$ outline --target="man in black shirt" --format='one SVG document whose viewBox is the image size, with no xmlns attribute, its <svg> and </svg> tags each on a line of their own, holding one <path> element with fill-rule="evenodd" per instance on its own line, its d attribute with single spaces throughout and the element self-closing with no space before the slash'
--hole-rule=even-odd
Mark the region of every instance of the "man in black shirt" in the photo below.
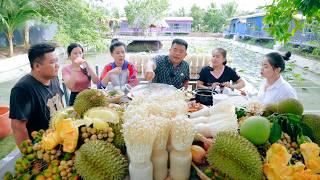
<svg viewBox="0 0 320 180">
<path fill-rule="evenodd" d="M 19 80 L 11 90 L 10 101 L 10 117 L 12 120 L 12 129 L 17 145 L 20 145 L 23 140 L 31 139 L 31 132 L 40 130 L 41 129 L 47 129 L 49 124 L 50 116 L 58 110 L 63 108 L 62 99 L 63 92 L 60 88 L 57 77 L 59 66 L 57 57 L 54 53 L 55 47 L 48 44 L 38 44 L 31 47 L 28 52 L 28 56 L 31 68 L 31 73 L 24 76 Z"/>
</svg>

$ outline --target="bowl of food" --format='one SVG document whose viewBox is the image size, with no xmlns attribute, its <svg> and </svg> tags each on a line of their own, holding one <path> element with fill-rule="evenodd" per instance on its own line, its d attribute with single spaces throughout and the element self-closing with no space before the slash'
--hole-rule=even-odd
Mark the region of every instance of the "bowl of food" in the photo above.
<svg viewBox="0 0 320 180">
<path fill-rule="evenodd" d="M 117 104 L 121 102 L 121 97 L 124 96 L 124 92 L 119 90 L 110 90 L 112 91 L 107 91 L 106 94 L 107 101 L 110 103 L 117 103 Z"/>
</svg>

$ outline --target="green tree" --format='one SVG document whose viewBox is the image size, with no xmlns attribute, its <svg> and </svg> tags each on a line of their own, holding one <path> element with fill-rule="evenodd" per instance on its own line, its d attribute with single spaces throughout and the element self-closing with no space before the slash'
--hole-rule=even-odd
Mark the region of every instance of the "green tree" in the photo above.
<svg viewBox="0 0 320 180">
<path fill-rule="evenodd" d="M 305 16 L 308 23 L 312 22 L 313 20 L 320 21 L 320 0 L 274 0 L 270 5 L 266 6 L 266 12 L 267 10 L 266 16 L 264 19 L 264 23 L 268 25 L 267 31 L 277 40 L 281 42 L 286 42 L 291 39 L 289 38 L 294 35 L 297 30 L 301 30 L 305 23 L 301 20 L 294 18 L 294 15 L 301 13 Z M 293 20 L 296 26 L 289 32 L 290 25 Z"/>
<path fill-rule="evenodd" d="M 82 0 L 45 0 L 47 1 L 39 0 L 35 0 L 40 7 L 40 12 L 43 16 L 43 20 L 49 23 L 56 23 L 58 26 L 58 32 L 55 36 L 55 38 L 60 44 L 67 45 L 72 42 L 76 42 L 81 43 L 87 47 L 97 49 L 101 49 L 105 48 L 105 41 L 106 35 L 109 31 L 107 23 L 108 17 L 104 14 L 106 14 L 105 9 L 100 6 L 89 5 L 86 1 Z"/>
<path fill-rule="evenodd" d="M 177 10 L 179 11 L 174 11 L 172 14 L 172 16 L 180 17 L 184 17 L 188 15 L 187 14 L 186 11 L 184 7 L 181 8 Z"/>
<path fill-rule="evenodd" d="M 114 8 L 111 9 L 111 14 L 113 18 L 119 19 L 120 18 L 120 14 L 119 9 L 114 7 Z"/>
<path fill-rule="evenodd" d="M 205 22 L 204 29 L 205 31 L 210 32 L 221 32 L 224 24 L 226 20 L 223 16 L 220 10 L 215 7 L 217 6 L 213 3 L 212 2 L 210 6 L 208 9 L 205 14 L 203 18 L 203 22 Z"/>
<path fill-rule="evenodd" d="M 201 8 L 195 4 L 193 4 L 190 11 L 190 15 L 193 19 L 192 26 L 193 31 L 201 31 L 202 28 L 204 24 L 203 23 L 203 18 L 205 14 L 205 10 Z"/>
<path fill-rule="evenodd" d="M 35 9 L 35 5 L 32 1 L 28 0 L 3 0 L 1 1 L 0 2 L 0 29 L 4 30 L 6 36 L 9 43 L 9 56 L 10 58 L 13 54 L 13 40 L 14 36 L 13 34 L 16 29 L 20 26 L 25 25 L 28 20 L 36 18 L 39 14 L 38 13 Z"/>
<path fill-rule="evenodd" d="M 224 17 L 226 18 L 230 18 L 234 17 L 237 12 L 238 4 L 234 1 L 232 1 L 221 5 L 221 11 Z"/>
<path fill-rule="evenodd" d="M 169 6 L 168 0 L 127 0 L 128 4 L 128 5 L 125 6 L 125 11 L 126 15 L 129 25 L 135 28 L 141 28 L 145 31 L 151 24 L 156 22 L 160 20 L 165 16 Z"/>
</svg>

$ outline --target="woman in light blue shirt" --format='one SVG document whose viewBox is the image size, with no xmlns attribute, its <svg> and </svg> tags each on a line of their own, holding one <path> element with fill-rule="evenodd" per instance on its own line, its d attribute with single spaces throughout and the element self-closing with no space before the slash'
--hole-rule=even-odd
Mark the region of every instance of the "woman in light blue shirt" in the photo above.
<svg viewBox="0 0 320 180">
<path fill-rule="evenodd" d="M 293 98 L 297 99 L 297 95 L 295 89 L 286 81 L 285 81 L 281 75 L 281 72 L 283 72 L 285 68 L 285 60 L 289 60 L 291 53 L 289 52 L 286 53 L 285 56 L 281 56 L 279 53 L 275 52 L 266 55 L 262 63 L 261 74 L 266 80 L 265 81 L 261 86 L 258 93 L 258 100 L 264 105 L 272 103 L 277 103 L 285 99 L 292 98 Z"/>
</svg>

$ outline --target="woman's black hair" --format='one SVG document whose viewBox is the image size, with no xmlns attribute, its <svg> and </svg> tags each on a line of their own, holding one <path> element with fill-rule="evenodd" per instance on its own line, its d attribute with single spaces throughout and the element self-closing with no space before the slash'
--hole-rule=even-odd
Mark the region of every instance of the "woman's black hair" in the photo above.
<svg viewBox="0 0 320 180">
<path fill-rule="evenodd" d="M 76 43 L 71 43 L 67 48 L 68 58 L 70 56 L 73 49 L 78 47 L 81 48 L 83 54 L 84 51 L 83 48 L 80 44 Z"/>
<path fill-rule="evenodd" d="M 109 49 L 111 54 L 112 52 L 113 54 L 113 52 L 116 47 L 123 46 L 126 50 L 126 46 L 123 42 L 116 40 L 112 41 L 114 42 L 110 41 L 112 42 Z"/>
<path fill-rule="evenodd" d="M 273 68 L 273 69 L 278 68 L 280 68 L 280 72 L 283 72 L 285 69 L 285 61 L 289 60 L 291 56 L 291 52 L 290 51 L 286 52 L 284 56 L 283 57 L 280 53 L 276 52 L 269 53 L 265 55 L 265 56 L 270 64 Z"/>
<path fill-rule="evenodd" d="M 118 41 L 120 40 L 118 38 L 114 38 L 111 40 L 111 44 Z"/>
<path fill-rule="evenodd" d="M 225 49 L 221 48 L 217 48 L 212 51 L 217 51 L 222 54 L 222 55 L 225 60 L 223 63 L 223 65 L 226 65 L 227 63 L 227 58 L 226 60 L 227 52 Z"/>
<path fill-rule="evenodd" d="M 83 48 L 80 44 L 76 43 L 71 43 L 67 48 L 68 57 L 70 57 L 71 53 L 73 49 L 78 47 L 81 48 L 83 54 L 84 51 Z M 88 72 L 87 68 L 80 68 L 82 72 L 83 73 L 87 76 L 89 81 L 91 81 L 91 77 Z"/>
</svg>

